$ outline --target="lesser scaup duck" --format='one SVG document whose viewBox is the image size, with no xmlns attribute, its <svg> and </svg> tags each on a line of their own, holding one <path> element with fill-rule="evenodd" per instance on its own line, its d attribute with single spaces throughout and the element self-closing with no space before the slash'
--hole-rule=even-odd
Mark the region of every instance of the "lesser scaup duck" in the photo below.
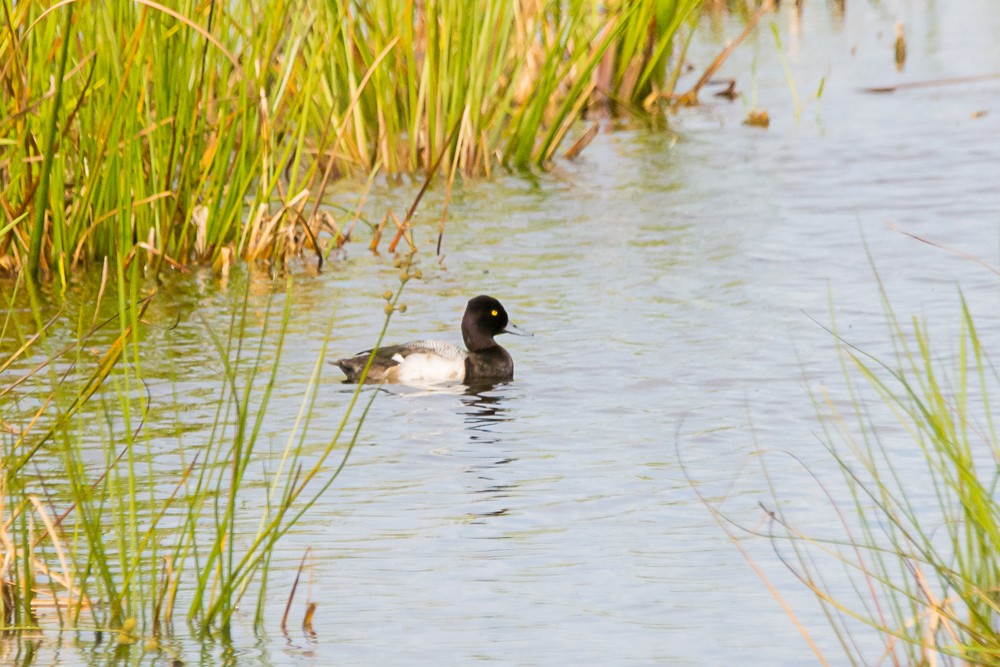
<svg viewBox="0 0 1000 667">
<path fill-rule="evenodd" d="M 461 331 L 468 351 L 448 342 L 433 340 L 423 340 L 379 348 L 376 353 L 366 378 L 366 382 L 389 382 L 405 384 L 459 381 L 467 384 L 473 381 L 509 381 L 513 379 L 513 361 L 509 353 L 494 340 L 495 336 L 504 333 L 529 336 L 509 322 L 508 315 L 501 303 L 493 297 L 482 295 L 469 300 L 462 322 Z M 343 370 L 349 382 L 358 382 L 372 352 L 368 350 L 357 355 L 332 362 Z"/>
</svg>

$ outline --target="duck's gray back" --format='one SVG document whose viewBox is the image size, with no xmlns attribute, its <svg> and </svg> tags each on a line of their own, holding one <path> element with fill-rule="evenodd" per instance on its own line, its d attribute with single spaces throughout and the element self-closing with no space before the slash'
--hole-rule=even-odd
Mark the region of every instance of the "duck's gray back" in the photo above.
<svg viewBox="0 0 1000 667">
<path fill-rule="evenodd" d="M 445 358 L 449 360 L 463 360 L 468 356 L 466 351 L 458 346 L 448 342 L 439 340 L 421 340 L 407 343 L 400 346 L 402 349 L 402 356 L 407 356 L 413 353 L 424 353 L 437 355 Z"/>
</svg>

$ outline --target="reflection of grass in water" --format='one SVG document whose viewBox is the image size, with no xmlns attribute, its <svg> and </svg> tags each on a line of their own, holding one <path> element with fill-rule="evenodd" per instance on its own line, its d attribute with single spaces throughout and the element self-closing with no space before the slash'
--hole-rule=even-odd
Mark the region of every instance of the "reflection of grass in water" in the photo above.
<svg viewBox="0 0 1000 667">
<path fill-rule="evenodd" d="M 815 594 L 841 646 L 853 664 L 868 664 L 875 659 L 892 664 L 1000 664 L 1000 505 L 997 498 L 1000 452 L 990 396 L 1000 379 L 987 354 L 964 299 L 957 353 L 952 361 L 944 361 L 933 349 L 926 325 L 914 320 L 908 328 L 899 322 L 885 300 L 895 357 L 890 361 L 879 360 L 842 340 L 843 369 L 849 393 L 847 401 L 835 399 L 824 390 L 813 397 L 822 428 L 821 438 L 843 475 L 847 507 L 801 454 L 792 457 L 795 465 L 808 472 L 828 501 L 832 519 L 819 536 L 814 529 L 801 529 L 793 516 L 794 504 L 779 498 L 772 464 L 764 467 L 774 501 L 764 507 L 767 529 L 744 529 L 724 520 L 717 504 L 707 504 L 825 665 L 826 661 L 805 625 L 737 538 L 749 532 L 767 537 L 790 573 Z"/>
<path fill-rule="evenodd" d="M 5 54 L 6 91 L 0 101 L 0 270 L 28 269 L 55 276 L 65 285 L 77 267 L 117 254 L 162 267 L 202 260 L 223 268 L 236 258 L 282 260 L 303 253 L 320 255 L 319 240 L 336 246 L 353 223 L 318 211 L 329 181 L 340 176 L 424 174 L 440 154 L 450 174 L 487 175 L 499 165 L 516 169 L 548 162 L 587 106 L 606 99 L 629 111 L 671 97 L 673 79 L 667 79 L 676 36 L 690 27 L 702 0 L 638 0 L 634 2 L 532 0 L 309 2 L 176 3 L 175 9 L 153 0 L 107 2 L 55 4 L 21 3 L 7 8 L 5 29 L 0 32 L 0 53 Z"/>
<path fill-rule="evenodd" d="M 281 356 L 293 303 L 291 284 L 271 293 L 263 310 L 250 304 L 250 286 L 231 310 L 225 331 L 209 330 L 221 370 L 213 426 L 199 432 L 207 441 L 179 446 L 180 465 L 171 468 L 156 462 L 164 441 L 148 434 L 171 426 L 151 423 L 140 334 L 144 311 L 158 296 L 139 297 L 137 268 L 126 277 L 119 264 L 120 283 L 129 286 L 117 295 L 117 314 L 78 338 L 78 343 L 59 349 L 42 319 L 40 302 L 29 282 L 18 282 L 3 322 L 4 332 L 19 337 L 19 349 L 0 362 L 2 439 L 0 515 L 0 554 L 3 560 L 0 622 L 5 628 L 27 630 L 54 624 L 71 628 L 115 629 L 124 644 L 144 636 L 153 642 L 169 630 L 181 592 L 186 601 L 180 615 L 199 630 L 228 630 L 234 613 L 249 590 L 257 594 L 255 625 L 262 626 L 271 557 L 283 536 L 302 519 L 343 470 L 375 392 L 358 407 L 363 386 L 359 384 L 332 436 L 318 447 L 309 436 L 326 349 L 333 333 L 331 319 L 310 376 L 304 380 L 300 407 L 279 457 L 269 463 L 263 480 L 247 474 L 261 465 L 264 421 L 282 365 Z M 15 323 L 17 291 L 29 289 L 30 323 Z M 11 400 L 15 391 L 31 391 L 36 408 L 21 410 L 29 401 Z M 252 485 L 260 507 L 245 507 L 240 497 Z M 383 334 L 405 283 L 389 297 Z M 83 323 L 95 317 L 84 303 L 76 317 Z M 29 356 L 47 363 L 17 372 Z M 185 434 L 184 413 L 179 413 L 174 430 Z M 282 312 L 273 311 L 275 295 L 285 301 Z M 96 344 L 102 348 L 95 358 L 89 355 Z"/>
</svg>

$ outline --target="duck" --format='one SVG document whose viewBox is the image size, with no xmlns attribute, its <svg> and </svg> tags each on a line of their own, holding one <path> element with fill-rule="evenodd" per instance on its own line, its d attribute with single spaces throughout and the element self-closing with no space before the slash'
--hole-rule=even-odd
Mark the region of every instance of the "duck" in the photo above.
<svg viewBox="0 0 1000 667">
<path fill-rule="evenodd" d="M 495 336 L 506 333 L 525 336 L 532 335 L 512 324 L 504 307 L 495 297 L 480 295 L 469 300 L 461 324 L 461 330 L 466 349 L 445 341 L 435 340 L 421 340 L 378 348 L 364 379 L 367 383 L 428 384 L 455 382 L 466 384 L 474 382 L 510 382 L 513 378 L 514 362 L 509 352 L 495 341 Z M 346 374 L 346 383 L 359 383 L 373 351 L 368 350 L 333 362 Z"/>
</svg>

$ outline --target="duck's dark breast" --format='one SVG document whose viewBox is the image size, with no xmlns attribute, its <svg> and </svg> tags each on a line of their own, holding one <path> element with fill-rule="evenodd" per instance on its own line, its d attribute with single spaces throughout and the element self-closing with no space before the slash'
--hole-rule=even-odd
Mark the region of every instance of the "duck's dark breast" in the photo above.
<svg viewBox="0 0 1000 667">
<path fill-rule="evenodd" d="M 513 361 L 509 353 L 502 347 L 498 345 L 486 350 L 469 354 L 465 361 L 466 367 L 466 380 L 487 379 L 505 381 L 513 379 Z"/>
</svg>

